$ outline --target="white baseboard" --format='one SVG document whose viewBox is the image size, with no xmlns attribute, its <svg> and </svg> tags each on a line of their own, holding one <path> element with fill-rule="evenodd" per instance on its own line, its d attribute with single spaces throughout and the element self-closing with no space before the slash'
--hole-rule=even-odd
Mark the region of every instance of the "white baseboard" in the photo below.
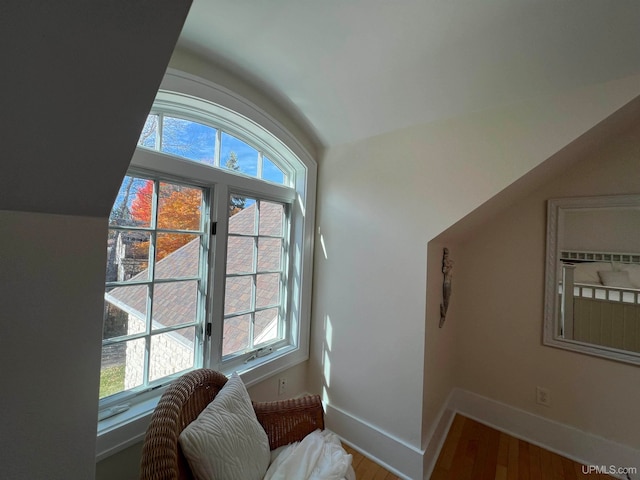
<svg viewBox="0 0 640 480">
<path fill-rule="evenodd" d="M 632 480 L 640 480 L 640 451 L 629 447 L 566 425 L 461 389 L 454 389 L 449 397 L 445 411 L 456 412 L 511 435 L 586 465 L 603 466 L 636 467 L 638 472 L 630 476 Z M 625 480 L 627 476 L 610 475 Z"/>
<path fill-rule="evenodd" d="M 425 450 L 424 463 L 424 479 L 430 478 L 443 445 L 448 433 L 456 412 L 449 407 L 453 393 L 452 391 L 442 407 L 439 413 L 437 422 L 435 422 L 427 436 L 427 444 Z"/>
<path fill-rule="evenodd" d="M 341 437 L 345 443 L 355 448 L 366 456 L 397 476 L 406 480 L 421 479 L 423 474 L 423 465 L 424 451 L 382 430 L 378 427 L 363 420 L 339 408 L 325 403 L 325 419 L 326 427 Z"/>
</svg>

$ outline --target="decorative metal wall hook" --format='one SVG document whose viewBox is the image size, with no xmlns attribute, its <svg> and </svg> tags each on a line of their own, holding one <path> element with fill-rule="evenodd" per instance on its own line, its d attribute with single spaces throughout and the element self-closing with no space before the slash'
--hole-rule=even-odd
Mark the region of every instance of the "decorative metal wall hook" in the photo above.
<svg viewBox="0 0 640 480">
<path fill-rule="evenodd" d="M 449 257 L 449 248 L 443 248 L 442 270 L 444 278 L 443 281 L 443 300 L 440 306 L 440 315 L 439 328 L 442 328 L 446 318 L 446 315 L 452 290 L 453 262 Z"/>
</svg>

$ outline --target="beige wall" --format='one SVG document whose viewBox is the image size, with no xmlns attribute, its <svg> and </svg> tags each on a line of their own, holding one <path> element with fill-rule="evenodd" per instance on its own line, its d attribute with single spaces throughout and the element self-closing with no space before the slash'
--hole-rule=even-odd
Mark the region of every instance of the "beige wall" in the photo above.
<svg viewBox="0 0 640 480">
<path fill-rule="evenodd" d="M 248 392 L 252 400 L 257 401 L 274 401 L 294 397 L 302 394 L 307 393 L 307 371 L 308 363 L 304 362 L 282 372 L 275 376 L 248 388 Z M 279 378 L 285 378 L 287 382 L 286 390 L 284 394 L 278 395 Z"/>
<path fill-rule="evenodd" d="M 456 315 L 458 291 L 452 292 L 449 305 L 443 326 L 439 327 L 440 317 L 440 305 L 442 301 L 442 287 L 443 278 L 442 267 L 443 249 L 452 245 L 434 238 L 428 245 L 427 280 L 428 289 L 427 300 L 426 331 L 425 343 L 429 344 L 425 351 L 425 358 L 423 404 L 423 419 L 427 422 L 423 436 L 426 441 L 432 433 L 429 429 L 434 427 L 434 423 L 444 405 L 451 390 L 455 385 L 455 360 L 457 352 L 456 339 L 457 323 L 455 319 Z M 457 281 L 456 263 L 454 259 L 453 286 Z M 456 252 L 454 248 L 450 253 L 450 258 L 455 259 Z"/>
<path fill-rule="evenodd" d="M 640 193 L 640 125 L 625 136 L 610 139 L 600 150 L 595 150 L 570 169 L 530 195 L 520 200 L 455 246 L 456 273 L 454 296 L 456 335 L 456 358 L 455 373 L 457 386 L 510 405 L 636 448 L 640 448 L 640 418 L 637 401 L 640 396 L 639 367 L 544 346 L 541 341 L 543 316 L 546 219 L 546 199 L 558 197 Z M 546 407 L 535 404 L 535 386 L 547 387 L 551 394 L 551 407 Z"/>
</svg>

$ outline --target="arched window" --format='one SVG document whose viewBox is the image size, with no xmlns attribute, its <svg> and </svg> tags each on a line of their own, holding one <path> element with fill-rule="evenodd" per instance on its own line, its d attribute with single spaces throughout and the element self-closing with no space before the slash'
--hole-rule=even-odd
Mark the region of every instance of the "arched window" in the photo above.
<svg viewBox="0 0 640 480">
<path fill-rule="evenodd" d="M 165 385 L 189 369 L 207 367 L 230 373 L 236 369 L 249 384 L 308 358 L 313 221 L 316 166 L 312 158 L 279 124 L 252 105 L 222 89 L 179 72 L 169 72 L 142 130 L 138 145 L 111 212 L 108 237 L 103 348 L 100 389 L 101 418 L 98 441 L 99 452 L 115 442 L 107 432 L 132 420 L 129 410 L 141 404 L 149 411 Z"/>
<path fill-rule="evenodd" d="M 196 163 L 223 170 L 290 187 L 295 176 L 295 171 L 289 163 L 301 163 L 284 152 L 280 152 L 254 136 L 250 130 L 228 122 L 227 118 L 216 115 L 217 106 L 204 102 L 200 102 L 199 108 L 185 108 L 179 104 L 181 97 L 171 93 L 160 91 L 152 112 L 148 117 L 137 145 L 147 148 L 190 160 Z M 197 100 L 190 99 L 191 104 L 198 104 Z"/>
</svg>

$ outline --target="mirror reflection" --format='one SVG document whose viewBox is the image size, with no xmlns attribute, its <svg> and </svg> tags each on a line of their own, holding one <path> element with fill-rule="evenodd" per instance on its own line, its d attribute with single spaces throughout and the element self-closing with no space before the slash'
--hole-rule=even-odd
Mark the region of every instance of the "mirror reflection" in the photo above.
<svg viewBox="0 0 640 480">
<path fill-rule="evenodd" d="M 545 343 L 551 345 L 606 357 L 640 364 L 640 196 L 623 196 L 569 198 L 549 200 L 547 239 L 547 282 L 545 332 Z"/>
</svg>

